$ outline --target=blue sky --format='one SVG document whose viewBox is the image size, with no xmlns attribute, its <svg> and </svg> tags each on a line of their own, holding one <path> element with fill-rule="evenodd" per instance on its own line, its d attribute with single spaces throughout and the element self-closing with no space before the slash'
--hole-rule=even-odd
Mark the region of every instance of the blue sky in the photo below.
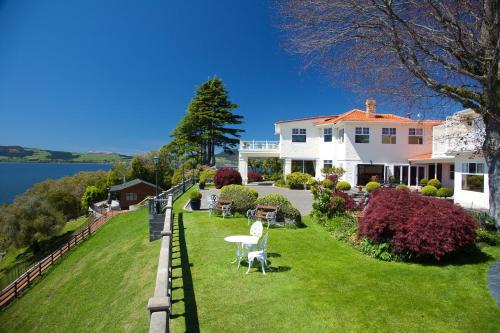
<svg viewBox="0 0 500 333">
<path fill-rule="evenodd" d="M 0 0 L 0 145 L 18 144 L 23 146 L 76 151 L 113 151 L 127 153 L 137 153 L 159 148 L 169 140 L 169 134 L 184 113 L 197 85 L 214 75 L 222 78 L 230 92 L 231 100 L 240 105 L 237 112 L 245 117 L 243 139 L 275 139 L 273 122 L 278 120 L 319 115 L 337 114 L 355 108 L 363 108 L 365 99 L 373 96 L 358 96 L 340 88 L 334 88 L 325 76 L 313 70 L 303 71 L 300 57 L 284 52 L 276 18 L 270 1 L 231 1 L 99 0 Z M 378 111 L 385 107 L 379 104 Z"/>
</svg>

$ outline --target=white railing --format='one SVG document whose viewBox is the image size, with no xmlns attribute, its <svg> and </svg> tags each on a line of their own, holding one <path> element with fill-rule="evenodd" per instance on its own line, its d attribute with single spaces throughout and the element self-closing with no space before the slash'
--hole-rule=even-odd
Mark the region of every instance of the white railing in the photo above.
<svg viewBox="0 0 500 333">
<path fill-rule="evenodd" d="M 240 141 L 240 150 L 247 151 L 274 151 L 279 150 L 279 141 Z"/>
</svg>

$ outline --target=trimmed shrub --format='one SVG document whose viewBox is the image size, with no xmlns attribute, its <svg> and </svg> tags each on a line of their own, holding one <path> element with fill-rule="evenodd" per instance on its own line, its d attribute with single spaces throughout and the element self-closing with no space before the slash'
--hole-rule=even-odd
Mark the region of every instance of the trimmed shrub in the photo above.
<svg viewBox="0 0 500 333">
<path fill-rule="evenodd" d="M 190 199 L 193 200 L 201 200 L 202 196 L 202 193 L 200 191 L 196 190 L 190 193 Z"/>
<path fill-rule="evenodd" d="M 397 188 L 395 189 L 400 190 L 409 190 L 408 186 L 404 184 L 401 184 L 395 187 Z"/>
<path fill-rule="evenodd" d="M 335 183 L 328 179 L 324 179 L 322 182 L 322 186 L 325 188 L 332 189 L 335 187 Z"/>
<path fill-rule="evenodd" d="M 248 172 L 248 181 L 249 183 L 254 182 L 259 182 L 263 180 L 263 178 L 261 174 L 257 172 Z"/>
<path fill-rule="evenodd" d="M 421 185 L 419 186 L 424 186 L 428 185 L 428 181 L 430 181 L 426 178 L 422 178 L 419 183 Z"/>
<path fill-rule="evenodd" d="M 421 193 L 425 196 L 436 196 L 437 192 L 437 188 L 431 185 L 428 185 L 423 187 Z"/>
<path fill-rule="evenodd" d="M 311 175 L 304 173 L 299 172 L 295 172 L 290 174 L 286 177 L 286 184 L 292 189 L 304 189 L 304 184 L 310 184 L 313 179 Z"/>
<path fill-rule="evenodd" d="M 428 181 L 427 185 L 433 186 L 437 189 L 440 189 L 441 187 L 441 182 L 439 180 L 435 179 L 432 179 Z"/>
<path fill-rule="evenodd" d="M 464 209 L 445 200 L 425 197 L 413 192 L 384 188 L 374 193 L 358 228 L 358 238 L 366 237 L 370 242 L 378 244 L 386 242 L 392 244 L 395 253 L 439 260 L 447 255 L 474 244 L 478 224 Z"/>
<path fill-rule="evenodd" d="M 349 182 L 345 181 L 341 181 L 337 184 L 336 188 L 337 190 L 342 191 L 347 191 L 351 189 L 351 184 Z"/>
<path fill-rule="evenodd" d="M 233 184 L 240 185 L 242 184 L 242 180 L 241 176 L 239 172 L 233 169 L 229 168 L 220 168 L 216 173 L 214 177 L 214 180 L 215 186 L 218 190 L 224 186 Z"/>
<path fill-rule="evenodd" d="M 297 225 L 301 223 L 301 215 L 299 211 L 293 206 L 287 198 L 282 195 L 278 194 L 269 194 L 264 196 L 257 199 L 256 204 L 267 205 L 278 206 L 277 221 L 283 222 L 285 217 L 292 218 L 290 219 L 295 219 Z"/>
<path fill-rule="evenodd" d="M 381 184 L 377 182 L 370 182 L 366 184 L 366 191 L 369 193 L 371 193 L 373 190 L 378 189 L 381 187 Z"/>
<path fill-rule="evenodd" d="M 223 187 L 222 188 L 220 194 L 221 199 L 229 200 L 233 200 L 233 211 L 244 214 L 250 209 L 254 209 L 258 195 L 257 191 L 246 187 L 241 185 L 228 185 Z"/>
<path fill-rule="evenodd" d="M 476 230 L 477 235 L 477 242 L 485 243 L 492 246 L 500 245 L 500 233 L 493 231 L 486 230 L 482 228 L 480 228 Z"/>
<path fill-rule="evenodd" d="M 440 197 L 449 198 L 447 197 L 452 197 L 454 193 L 452 189 L 443 187 L 437 190 L 437 196 Z"/>
</svg>

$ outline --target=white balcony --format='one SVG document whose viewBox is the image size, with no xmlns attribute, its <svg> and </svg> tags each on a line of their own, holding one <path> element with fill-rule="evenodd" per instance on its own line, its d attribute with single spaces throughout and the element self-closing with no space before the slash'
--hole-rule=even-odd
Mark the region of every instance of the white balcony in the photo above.
<svg viewBox="0 0 500 333">
<path fill-rule="evenodd" d="M 240 152 L 279 152 L 279 148 L 280 144 L 279 141 L 240 141 L 240 149 L 239 147 Z"/>
</svg>

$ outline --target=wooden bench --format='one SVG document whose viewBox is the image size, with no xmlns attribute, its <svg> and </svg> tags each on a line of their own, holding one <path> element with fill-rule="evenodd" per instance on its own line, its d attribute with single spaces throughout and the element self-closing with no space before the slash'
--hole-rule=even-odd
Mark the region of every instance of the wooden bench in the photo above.
<svg viewBox="0 0 500 333">
<path fill-rule="evenodd" d="M 233 201 L 232 200 L 218 199 L 214 209 L 221 212 L 223 218 L 227 217 L 232 215 L 231 209 L 232 210 Z"/>
<path fill-rule="evenodd" d="M 274 224 L 276 221 L 278 209 L 279 207 L 278 206 L 266 205 L 257 205 L 255 209 L 247 211 L 248 225 L 251 221 L 258 220 L 267 222 L 267 228 L 272 223 Z"/>
</svg>

